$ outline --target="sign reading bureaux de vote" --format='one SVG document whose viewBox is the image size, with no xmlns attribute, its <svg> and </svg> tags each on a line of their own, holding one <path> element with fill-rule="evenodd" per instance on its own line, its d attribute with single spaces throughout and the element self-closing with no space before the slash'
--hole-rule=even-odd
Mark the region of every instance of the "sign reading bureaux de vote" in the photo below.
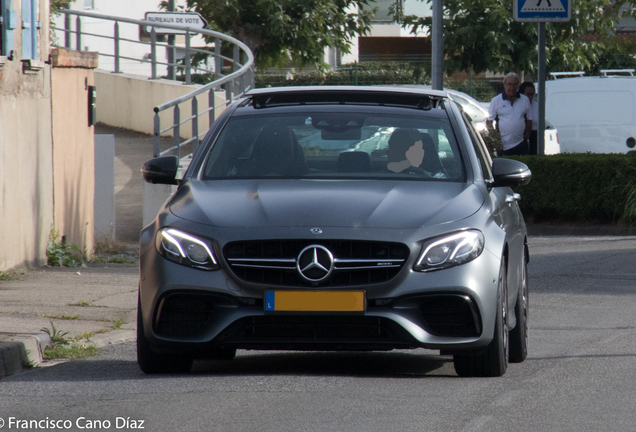
<svg viewBox="0 0 636 432">
<path fill-rule="evenodd" d="M 184 27 L 183 30 L 168 28 L 154 27 L 157 34 L 185 34 L 186 32 L 185 27 L 198 28 L 202 29 L 206 27 L 207 23 L 198 13 L 186 13 L 164 12 L 145 12 L 145 20 L 151 22 L 151 23 L 175 25 Z M 152 30 L 152 26 L 146 26 L 146 31 L 151 32 Z"/>
</svg>

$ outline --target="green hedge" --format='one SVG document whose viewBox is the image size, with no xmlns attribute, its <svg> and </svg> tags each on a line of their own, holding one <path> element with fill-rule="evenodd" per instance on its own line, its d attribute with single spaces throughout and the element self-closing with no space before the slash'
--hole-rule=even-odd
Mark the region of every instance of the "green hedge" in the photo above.
<svg viewBox="0 0 636 432">
<path fill-rule="evenodd" d="M 514 191 L 521 194 L 520 207 L 527 221 L 537 223 L 553 222 L 560 223 L 575 223 L 598 224 L 619 223 L 632 224 L 636 223 L 636 155 L 602 154 L 591 154 L 568 154 L 545 156 L 519 156 L 513 157 L 529 166 L 532 172 L 532 180 L 529 185 L 518 188 Z"/>
<path fill-rule="evenodd" d="M 330 85 L 374 85 L 397 84 L 430 84 L 430 79 L 426 74 L 426 69 L 421 66 L 415 66 L 405 62 L 366 62 L 354 64 L 345 65 L 340 69 L 323 73 L 316 71 L 301 71 L 294 73 L 288 73 L 284 71 L 270 71 L 260 72 L 255 75 L 255 86 L 258 88 L 270 86 L 274 87 L 283 86 L 307 86 Z"/>
</svg>

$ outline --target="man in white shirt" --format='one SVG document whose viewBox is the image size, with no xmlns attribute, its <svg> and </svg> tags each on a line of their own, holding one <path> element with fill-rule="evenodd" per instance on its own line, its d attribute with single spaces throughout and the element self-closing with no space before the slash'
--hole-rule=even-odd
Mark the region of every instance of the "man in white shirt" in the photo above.
<svg viewBox="0 0 636 432">
<path fill-rule="evenodd" d="M 517 155 L 524 155 L 528 154 L 528 141 L 532 127 L 532 122 L 530 101 L 526 96 L 519 93 L 519 76 L 513 72 L 509 72 L 504 78 L 504 92 L 492 99 L 489 109 L 489 117 L 486 123 L 489 129 L 493 131 L 493 121 L 497 121 L 497 128 L 501 135 L 503 147 L 503 151 L 498 151 L 498 156 Z"/>
<path fill-rule="evenodd" d="M 534 155 L 538 154 L 538 127 L 539 109 L 539 105 L 537 101 L 533 99 L 536 92 L 535 87 L 533 82 L 529 81 L 524 81 L 519 87 L 519 92 L 524 95 L 526 95 L 530 101 L 531 105 L 532 128 L 530 137 L 529 142 L 529 154 Z"/>
</svg>

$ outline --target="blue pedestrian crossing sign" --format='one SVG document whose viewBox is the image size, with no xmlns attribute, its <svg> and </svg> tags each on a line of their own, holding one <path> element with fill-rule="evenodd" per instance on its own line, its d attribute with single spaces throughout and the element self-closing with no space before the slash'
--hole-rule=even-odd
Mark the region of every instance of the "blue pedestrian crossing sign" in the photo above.
<svg viewBox="0 0 636 432">
<path fill-rule="evenodd" d="M 565 22 L 571 20 L 571 0 L 514 0 L 513 9 L 513 16 L 514 20 L 524 22 Z"/>
</svg>

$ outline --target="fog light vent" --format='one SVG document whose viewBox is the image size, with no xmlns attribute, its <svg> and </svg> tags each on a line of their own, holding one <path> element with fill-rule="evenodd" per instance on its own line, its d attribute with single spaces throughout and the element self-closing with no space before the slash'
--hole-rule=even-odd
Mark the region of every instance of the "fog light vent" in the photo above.
<svg viewBox="0 0 636 432">
<path fill-rule="evenodd" d="M 155 332 L 160 336 L 169 337 L 193 337 L 200 333 L 205 327 L 213 312 L 215 304 L 213 296 L 187 293 L 179 293 L 166 296 L 162 300 L 158 309 Z"/>
<path fill-rule="evenodd" d="M 420 305 L 420 311 L 430 333 L 437 336 L 454 337 L 475 337 L 481 335 L 481 321 L 476 307 L 473 301 L 469 296 L 463 295 L 440 295 L 438 296 L 429 296 L 423 299 Z"/>
</svg>

